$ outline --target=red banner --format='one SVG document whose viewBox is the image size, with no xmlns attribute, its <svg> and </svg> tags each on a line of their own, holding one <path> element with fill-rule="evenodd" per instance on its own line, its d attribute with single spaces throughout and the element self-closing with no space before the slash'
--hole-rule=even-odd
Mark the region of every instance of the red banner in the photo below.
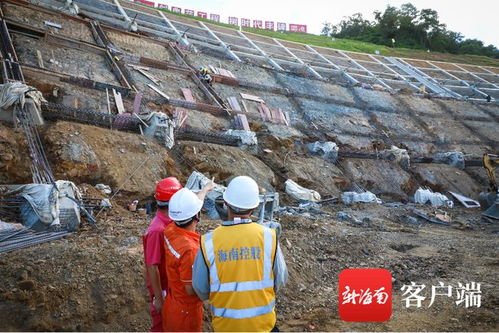
<svg viewBox="0 0 499 333">
<path fill-rule="evenodd" d="M 277 30 L 280 31 L 286 31 L 286 27 L 287 25 L 286 23 L 278 22 L 277 25 Z"/>
<path fill-rule="evenodd" d="M 207 14 L 206 12 L 202 12 L 198 11 L 197 14 L 198 17 L 204 18 L 206 19 L 207 18 Z"/>
<path fill-rule="evenodd" d="M 263 24 L 262 20 L 253 20 L 253 28 L 257 28 L 261 29 L 263 28 Z"/>
<path fill-rule="evenodd" d="M 167 9 L 167 11 L 169 7 L 167 6 L 169 5 L 163 4 L 158 3 L 158 8 L 160 8 Z"/>
<path fill-rule="evenodd" d="M 238 25 L 238 18 L 236 17 L 229 17 L 228 19 L 228 23 L 234 25 Z"/>
<path fill-rule="evenodd" d="M 289 27 L 289 31 L 293 32 L 306 33 L 307 33 L 307 26 L 305 25 L 294 24 L 290 24 Z"/>
<path fill-rule="evenodd" d="M 179 7 L 172 6 L 171 9 L 172 13 L 173 12 L 181 13 L 182 9 Z"/>
<path fill-rule="evenodd" d="M 242 18 L 241 19 L 241 26 L 244 27 L 251 27 L 251 21 L 250 19 Z"/>
<path fill-rule="evenodd" d="M 194 10 L 186 9 L 184 9 L 184 14 L 194 16 L 195 14 Z"/>
<path fill-rule="evenodd" d="M 210 14 L 210 20 L 217 21 L 215 22 L 220 22 L 220 15 L 216 14 Z"/>
<path fill-rule="evenodd" d="M 140 3 L 154 7 L 155 6 L 155 2 L 146 0 L 135 0 L 135 2 L 140 2 Z"/>
<path fill-rule="evenodd" d="M 268 30 L 272 30 L 273 32 L 274 28 L 274 22 L 272 21 L 265 21 L 265 29 Z"/>
</svg>

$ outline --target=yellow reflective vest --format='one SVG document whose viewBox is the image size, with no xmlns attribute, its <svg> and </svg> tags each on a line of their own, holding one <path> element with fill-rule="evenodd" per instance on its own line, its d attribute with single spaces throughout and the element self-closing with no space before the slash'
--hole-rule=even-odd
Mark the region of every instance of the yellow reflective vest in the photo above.
<svg viewBox="0 0 499 333">
<path fill-rule="evenodd" d="M 276 317 L 274 309 L 275 305 L 274 280 L 273 267 L 277 244 L 275 231 L 256 223 L 242 223 L 226 226 L 221 226 L 201 237 L 201 249 L 209 271 L 210 291 L 209 300 L 211 304 L 213 315 L 213 327 L 215 331 L 239 331 L 270 332 L 275 325 Z"/>
</svg>

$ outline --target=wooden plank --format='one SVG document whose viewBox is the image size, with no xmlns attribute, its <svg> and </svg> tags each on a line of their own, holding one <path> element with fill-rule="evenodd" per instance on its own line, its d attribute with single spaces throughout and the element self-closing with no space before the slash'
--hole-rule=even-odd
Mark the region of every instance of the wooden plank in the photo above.
<svg viewBox="0 0 499 333">
<path fill-rule="evenodd" d="M 181 90 L 183 94 L 186 101 L 193 102 L 195 103 L 196 102 L 194 98 L 190 89 L 186 88 L 181 88 Z"/>
<path fill-rule="evenodd" d="M 140 112 L 141 100 L 142 100 L 143 94 L 142 92 L 138 92 L 135 96 L 133 107 L 133 112 L 134 114 L 138 114 Z"/>
<path fill-rule="evenodd" d="M 187 119 L 188 114 L 186 109 L 177 107 L 174 111 L 173 114 L 175 124 L 177 128 L 181 128 Z"/>
<path fill-rule="evenodd" d="M 266 120 L 267 121 L 272 121 L 272 117 L 271 113 L 269 109 L 266 105 L 262 103 L 261 106 L 265 114 Z"/>
<path fill-rule="evenodd" d="M 248 94 L 240 93 L 241 97 L 244 99 L 245 99 L 261 103 L 265 103 L 265 101 L 261 98 L 260 97 Z"/>
<path fill-rule="evenodd" d="M 244 112 L 248 113 L 248 108 L 244 100 L 241 100 L 241 103 L 243 108 L 242 108 Z"/>
<path fill-rule="evenodd" d="M 157 85 L 159 85 L 160 81 L 150 74 L 141 69 L 138 69 L 136 68 L 137 71 L 144 76 L 150 80 Z"/>
<path fill-rule="evenodd" d="M 212 73 L 216 74 L 220 74 L 219 73 L 215 67 L 211 65 L 208 66 Z"/>
<path fill-rule="evenodd" d="M 290 123 L 289 114 L 281 109 L 280 109 L 283 115 L 284 121 L 286 126 L 290 126 Z"/>
<path fill-rule="evenodd" d="M 38 50 L 36 50 L 36 53 L 38 65 L 41 68 L 45 68 L 44 65 L 43 59 L 40 51 Z"/>
<path fill-rule="evenodd" d="M 227 100 L 231 108 L 236 111 L 242 111 L 240 106 L 236 97 L 230 96 L 232 97 L 228 97 Z"/>
<path fill-rule="evenodd" d="M 168 96 L 164 93 L 158 88 L 153 85 L 149 84 L 148 85 L 149 89 L 150 88 L 166 99 L 169 100 L 170 100 L 170 97 Z"/>
<path fill-rule="evenodd" d="M 237 117 L 238 117 L 241 124 L 242 129 L 246 131 L 250 131 L 250 128 L 246 115 L 242 114 L 238 114 Z"/>
<path fill-rule="evenodd" d="M 116 92 L 116 91 L 114 88 L 112 89 L 115 102 L 118 112 L 118 114 L 121 114 L 125 112 L 125 110 L 120 92 Z"/>
</svg>

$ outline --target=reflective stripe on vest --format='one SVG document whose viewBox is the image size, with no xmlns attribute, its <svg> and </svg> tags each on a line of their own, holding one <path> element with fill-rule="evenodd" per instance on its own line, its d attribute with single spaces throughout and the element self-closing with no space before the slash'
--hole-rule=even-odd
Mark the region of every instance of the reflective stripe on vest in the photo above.
<svg viewBox="0 0 499 333">
<path fill-rule="evenodd" d="M 175 250 L 172 246 L 170 242 L 169 241 L 165 235 L 164 238 L 168 248 L 173 255 L 178 259 L 180 258 L 180 254 L 177 252 Z"/>
<path fill-rule="evenodd" d="M 264 315 L 271 312 L 276 304 L 274 300 L 267 305 L 258 307 L 243 309 L 233 309 L 219 308 L 211 307 L 213 312 L 214 316 L 221 317 L 236 319 L 241 319 L 259 316 Z"/>
<path fill-rule="evenodd" d="M 263 280 L 257 281 L 236 282 L 224 283 L 220 283 L 215 262 L 215 256 L 213 242 L 213 231 L 206 235 L 205 246 L 208 262 L 211 264 L 209 269 L 211 282 L 210 288 L 210 292 L 244 291 L 258 290 L 273 287 L 275 282 L 271 279 L 272 261 L 272 240 L 273 242 L 272 231 L 268 228 L 264 228 L 264 273 Z"/>
<path fill-rule="evenodd" d="M 261 290 L 274 287 L 274 281 L 271 277 L 272 268 L 273 236 L 272 232 L 269 228 L 263 227 L 264 237 L 263 272 L 263 279 L 255 281 L 232 282 L 222 283 L 220 282 L 215 261 L 215 256 L 213 240 L 213 231 L 206 234 L 204 242 L 207 260 L 209 262 L 210 282 L 210 292 L 239 292 Z M 267 305 L 258 307 L 243 309 L 217 308 L 212 305 L 213 314 L 218 317 L 240 319 L 249 318 L 266 314 L 272 312 L 275 304 L 274 299 Z"/>
</svg>

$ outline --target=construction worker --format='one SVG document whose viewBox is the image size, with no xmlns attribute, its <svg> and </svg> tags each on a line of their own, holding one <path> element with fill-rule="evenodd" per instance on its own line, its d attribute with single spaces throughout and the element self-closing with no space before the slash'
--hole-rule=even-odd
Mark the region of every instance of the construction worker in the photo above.
<svg viewBox="0 0 499 333">
<path fill-rule="evenodd" d="M 200 236 L 196 231 L 196 227 L 200 219 L 200 211 L 204 202 L 189 189 L 185 188 L 176 193 L 170 200 L 169 211 L 169 216 L 174 222 L 164 229 L 164 240 L 166 244 L 166 265 L 168 281 L 168 291 L 163 306 L 163 329 L 167 332 L 200 332 L 202 328 L 203 311 L 202 307 L 203 303 L 196 294 L 192 286 L 192 266 L 199 247 Z"/>
<path fill-rule="evenodd" d="M 207 67 L 203 66 L 200 66 L 198 70 L 201 76 L 202 76 L 206 75 L 210 73 L 210 71 Z"/>
<path fill-rule="evenodd" d="M 178 190 L 183 189 L 181 184 L 176 177 L 169 177 L 161 180 L 157 185 L 154 196 L 156 200 L 158 209 L 146 232 L 143 236 L 143 243 L 144 257 L 146 268 L 146 283 L 150 298 L 150 311 L 152 319 L 152 323 L 151 332 L 161 332 L 163 327 L 162 322 L 161 311 L 163 303 L 163 298 L 167 289 L 166 265 L 165 261 L 163 233 L 165 228 L 172 222 L 168 215 L 168 207 L 170 199 Z"/>
<path fill-rule="evenodd" d="M 277 240 L 275 231 L 257 223 L 253 223 L 250 217 L 253 211 L 260 204 L 258 185 L 252 178 L 245 176 L 239 176 L 232 180 L 222 196 L 228 208 L 228 218 L 221 226 L 201 237 L 201 247 L 196 257 L 193 268 L 193 287 L 200 299 L 204 300 L 209 299 L 213 313 L 213 331 L 235 331 L 268 332 L 276 330 L 275 297 L 275 291 L 286 283 L 288 274 L 285 262 Z"/>
<path fill-rule="evenodd" d="M 210 85 L 211 86 L 213 79 L 211 75 L 209 74 L 205 74 L 202 78 L 204 82 Z"/>
</svg>

